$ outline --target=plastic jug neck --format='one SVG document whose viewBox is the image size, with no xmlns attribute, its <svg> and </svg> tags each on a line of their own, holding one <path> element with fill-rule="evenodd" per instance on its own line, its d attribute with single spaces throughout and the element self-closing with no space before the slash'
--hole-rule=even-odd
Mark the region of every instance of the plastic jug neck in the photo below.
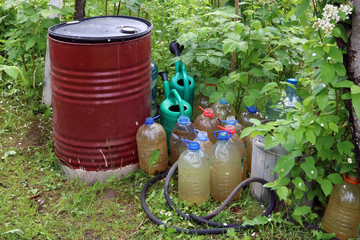
<svg viewBox="0 0 360 240">
<path fill-rule="evenodd" d="M 227 100 L 224 98 L 223 97 L 220 101 L 220 103 L 225 105 L 228 104 L 229 104 Z"/>
<path fill-rule="evenodd" d="M 204 109 L 200 106 L 198 106 L 203 112 L 203 116 L 208 117 L 213 117 L 214 115 L 213 109 L 209 108 Z"/>
<path fill-rule="evenodd" d="M 153 117 L 155 118 L 149 117 L 145 119 L 145 124 L 148 125 L 154 124 L 154 120 L 160 116 L 161 115 L 156 115 L 158 116 Z"/>
<path fill-rule="evenodd" d="M 232 125 L 232 126 L 236 125 L 236 124 L 238 121 L 234 119 L 230 120 L 223 120 L 221 121 L 227 125 Z"/>
<path fill-rule="evenodd" d="M 205 141 L 209 140 L 207 133 L 208 132 L 197 130 L 199 129 L 194 129 L 194 134 L 195 132 L 196 138 L 200 141 Z"/>
<path fill-rule="evenodd" d="M 214 131 L 213 133 L 216 139 L 221 140 L 228 140 L 232 136 L 231 132 L 227 131 L 224 131 L 220 130 L 218 131 Z M 216 135 L 217 134 L 219 135 Z"/>
<path fill-rule="evenodd" d="M 257 106 L 251 106 L 249 107 L 245 106 L 245 109 L 246 107 L 249 113 L 253 113 L 253 114 L 258 112 L 257 108 L 255 107 Z"/>
<path fill-rule="evenodd" d="M 199 143 L 194 141 L 190 141 L 186 139 L 183 140 L 183 141 L 185 145 L 186 145 L 189 150 L 198 150 L 200 149 L 200 145 Z"/>
<path fill-rule="evenodd" d="M 236 134 L 235 126 L 231 125 L 226 125 L 226 127 L 225 128 L 221 126 L 217 126 L 221 129 L 229 132 L 233 135 Z"/>
<path fill-rule="evenodd" d="M 295 87 L 295 89 L 290 86 L 287 86 L 286 93 L 288 97 L 292 97 L 296 95 L 296 89 L 298 81 L 297 79 L 293 78 L 289 78 L 288 77 L 287 82 L 291 84 Z"/>
<path fill-rule="evenodd" d="M 190 123 L 190 120 L 188 116 L 186 115 L 180 115 L 178 119 L 178 123 L 182 125 L 186 125 Z"/>
</svg>

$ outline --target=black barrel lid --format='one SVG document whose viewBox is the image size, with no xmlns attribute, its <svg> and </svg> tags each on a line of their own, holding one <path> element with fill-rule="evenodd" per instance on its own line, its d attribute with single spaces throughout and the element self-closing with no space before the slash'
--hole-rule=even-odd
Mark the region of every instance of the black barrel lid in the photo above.
<svg viewBox="0 0 360 240">
<path fill-rule="evenodd" d="M 51 27 L 47 30 L 50 36 L 55 39 L 68 42 L 89 43 L 100 43 L 122 41 L 133 39 L 146 35 L 152 31 L 153 25 L 150 21 L 140 18 L 128 16 L 100 16 L 98 17 L 94 17 L 77 20 L 59 24 Z"/>
</svg>

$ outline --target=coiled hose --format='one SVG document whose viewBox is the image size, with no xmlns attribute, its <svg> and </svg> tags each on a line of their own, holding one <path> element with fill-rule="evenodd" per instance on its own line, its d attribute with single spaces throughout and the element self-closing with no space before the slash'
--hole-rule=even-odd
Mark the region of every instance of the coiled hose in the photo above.
<svg viewBox="0 0 360 240">
<path fill-rule="evenodd" d="M 206 216 L 201 217 L 193 215 L 194 214 L 187 215 L 178 210 L 171 201 L 169 194 L 169 186 L 171 178 L 178 167 L 177 161 L 171 168 L 171 169 L 160 174 L 148 181 L 142 190 L 141 197 L 141 201 L 142 207 L 145 212 L 152 221 L 157 224 L 165 226 L 165 228 L 172 228 L 181 233 L 204 235 L 211 234 L 219 234 L 226 233 L 229 229 L 233 229 L 237 230 L 242 229 L 247 229 L 251 227 L 250 225 L 220 223 L 208 220 L 219 214 L 227 205 L 231 200 L 234 195 L 242 188 L 253 182 L 258 182 L 264 184 L 268 182 L 261 178 L 251 178 L 247 179 L 239 184 L 222 204 L 210 214 Z M 207 225 L 218 228 L 206 229 L 186 229 L 168 225 L 157 218 L 150 212 L 147 206 L 146 201 L 146 194 L 149 188 L 155 183 L 166 177 L 164 189 L 164 193 L 166 201 L 170 208 L 175 211 L 181 216 L 185 219 L 190 220 L 194 220 L 200 223 Z M 269 215 L 274 209 L 276 204 L 277 198 L 276 194 L 273 190 L 267 189 L 269 192 L 270 201 L 266 211 L 261 215 L 265 216 Z"/>
</svg>

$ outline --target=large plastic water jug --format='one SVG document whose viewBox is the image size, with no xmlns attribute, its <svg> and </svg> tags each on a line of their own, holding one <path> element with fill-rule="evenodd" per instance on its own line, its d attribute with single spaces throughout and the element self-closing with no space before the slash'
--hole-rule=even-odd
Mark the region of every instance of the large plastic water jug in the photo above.
<svg viewBox="0 0 360 240">
<path fill-rule="evenodd" d="M 214 145 L 211 150 L 209 155 L 211 163 L 211 194 L 214 199 L 220 201 L 224 201 L 234 189 L 241 181 L 242 169 L 241 158 L 240 153 L 235 145 L 230 141 L 231 133 L 227 131 L 215 131 L 214 134 L 218 140 Z M 233 200 L 239 198 L 239 193 L 234 196 Z"/>
<path fill-rule="evenodd" d="M 210 195 L 210 163 L 209 156 L 205 152 L 200 149 L 200 143 L 187 140 L 184 140 L 184 143 L 187 149 L 180 156 L 178 162 L 178 194 L 179 200 L 189 202 L 191 205 L 195 203 L 199 205 L 205 202 L 209 199 Z"/>
<path fill-rule="evenodd" d="M 360 193 L 359 176 L 353 175 L 354 176 L 345 177 L 345 181 L 343 183 L 334 185 L 332 194 L 331 194 L 322 222 L 322 226 L 327 232 L 331 233 L 335 233 L 336 237 L 341 240 L 346 239 L 352 238 L 356 238 L 358 230 L 360 226 Z"/>
<path fill-rule="evenodd" d="M 153 121 L 160 116 L 159 115 L 154 118 L 150 117 L 146 118 L 144 125 L 140 126 L 137 132 L 136 136 L 136 140 L 138 152 L 139 162 L 140 168 L 147 173 L 151 174 L 155 174 L 157 172 L 161 172 L 167 169 L 168 165 L 168 155 L 166 138 L 166 134 L 164 128 L 159 124 Z M 151 169 L 149 169 L 149 162 L 151 154 L 155 151 L 159 151 L 160 155 L 159 159 L 152 165 Z"/>
<path fill-rule="evenodd" d="M 216 143 L 217 140 L 216 139 L 213 134 L 213 132 L 218 130 L 217 125 L 218 127 L 219 123 L 218 119 L 214 116 L 213 109 L 209 108 L 204 109 L 200 107 L 199 107 L 203 112 L 203 114 L 199 115 L 194 121 L 195 128 L 201 131 L 206 131 L 209 138 L 212 143 Z"/>
<path fill-rule="evenodd" d="M 226 120 L 226 117 L 229 116 L 236 116 L 236 112 L 233 106 L 231 106 L 225 98 L 224 98 L 210 106 L 213 109 L 214 113 L 214 115 L 220 119 L 221 120 Z"/>
<path fill-rule="evenodd" d="M 174 164 L 178 159 L 180 155 L 183 151 L 187 149 L 183 142 L 184 139 L 194 139 L 195 137 L 194 128 L 195 130 L 194 124 L 190 121 L 189 117 L 185 115 L 181 115 L 178 119 L 178 121 L 174 127 L 171 133 L 170 142 L 171 160 L 171 164 Z"/>
<path fill-rule="evenodd" d="M 245 107 L 247 110 L 239 114 L 238 118 L 237 119 L 241 125 L 245 128 L 248 127 L 252 127 L 253 125 L 254 124 L 250 122 L 250 119 L 257 119 L 261 121 L 262 120 L 264 120 L 263 116 L 261 114 L 257 109 L 256 106 L 252 106 L 248 107 L 246 105 Z"/>
<path fill-rule="evenodd" d="M 296 91 L 296 87 L 298 82 L 298 80 L 294 78 L 289 78 L 288 77 L 287 82 L 293 85 L 295 87 L 287 86 L 286 93 L 286 97 L 282 99 L 277 103 L 272 103 L 271 98 L 269 101 L 266 106 L 266 119 L 269 120 L 284 119 L 289 111 L 295 107 L 295 103 L 297 102 L 301 103 L 301 98 L 297 95 Z"/>
</svg>

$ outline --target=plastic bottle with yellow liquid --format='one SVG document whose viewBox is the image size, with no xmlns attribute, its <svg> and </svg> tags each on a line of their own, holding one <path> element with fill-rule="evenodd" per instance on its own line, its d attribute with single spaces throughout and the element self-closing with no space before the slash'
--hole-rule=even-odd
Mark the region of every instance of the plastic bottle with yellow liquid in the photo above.
<svg viewBox="0 0 360 240">
<path fill-rule="evenodd" d="M 199 143 L 194 141 L 184 140 L 184 145 L 188 149 L 182 152 L 178 160 L 178 196 L 179 200 L 188 202 L 192 205 L 195 203 L 199 205 L 205 202 L 209 199 L 210 195 L 210 162 L 209 157 L 201 148 Z"/>
<path fill-rule="evenodd" d="M 145 123 L 141 126 L 139 128 L 136 135 L 136 140 L 138 152 L 139 162 L 140 168 L 147 173 L 151 174 L 155 174 L 157 172 L 161 172 L 167 169 L 169 160 L 168 159 L 168 155 L 166 138 L 166 134 L 164 128 L 159 124 L 154 122 L 154 119 L 158 118 L 160 115 L 153 118 L 150 117 L 146 118 Z M 160 155 L 159 159 L 154 163 L 149 172 L 149 165 L 150 155 L 155 151 L 159 151 Z"/>
<path fill-rule="evenodd" d="M 236 116 L 236 112 L 235 108 L 228 103 L 228 101 L 224 98 L 210 106 L 213 109 L 215 117 L 219 118 L 221 120 L 225 120 L 227 116 Z"/>
<path fill-rule="evenodd" d="M 215 131 L 214 134 L 218 140 L 214 145 L 211 150 L 209 155 L 211 164 L 211 194 L 214 199 L 220 201 L 224 201 L 234 189 L 241 181 L 242 170 L 241 169 L 241 157 L 240 153 L 235 145 L 229 140 L 231 137 L 231 133 L 227 131 Z M 239 193 L 233 197 L 233 200 L 239 198 Z"/>
<path fill-rule="evenodd" d="M 199 106 L 199 110 L 200 108 L 203 112 L 203 114 L 199 115 L 194 121 L 194 125 L 196 129 L 207 132 L 208 137 L 213 144 L 217 141 L 212 133 L 218 129 L 217 126 L 219 123 L 219 121 L 214 115 L 213 109 L 209 108 L 204 109 Z"/>
<path fill-rule="evenodd" d="M 334 185 L 333 190 L 326 208 L 324 216 L 321 223 L 324 230 L 330 233 L 335 233 L 335 235 L 338 239 L 343 240 L 351 238 L 356 238 L 358 230 L 360 226 L 360 181 L 359 174 L 354 172 L 355 173 L 351 173 L 349 177 L 344 176 L 344 181 L 340 184 Z"/>
</svg>

